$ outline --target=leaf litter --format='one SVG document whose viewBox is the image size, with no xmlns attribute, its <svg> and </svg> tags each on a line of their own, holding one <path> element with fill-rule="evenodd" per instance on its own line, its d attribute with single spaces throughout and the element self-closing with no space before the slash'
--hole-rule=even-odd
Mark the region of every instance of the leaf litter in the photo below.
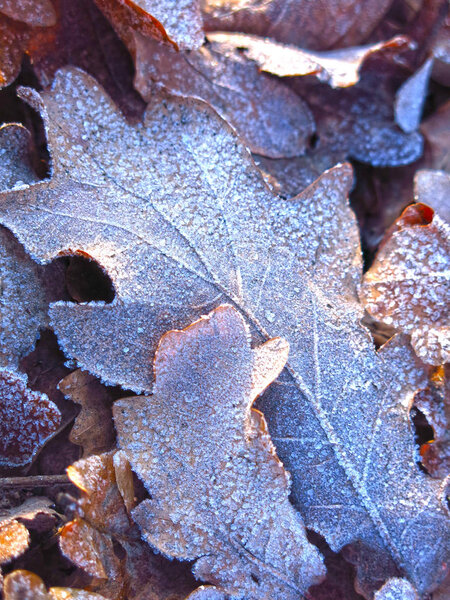
<svg viewBox="0 0 450 600">
<path fill-rule="evenodd" d="M 259 339 L 270 337 L 270 330 L 288 339 L 291 349 L 284 387 L 278 385 L 274 400 L 262 403 L 278 453 L 293 476 L 292 501 L 301 509 L 306 525 L 323 534 L 334 551 L 359 539 L 368 555 L 360 568 L 360 587 L 370 591 L 389 573 L 405 572 L 421 593 L 435 584 L 446 556 L 441 533 L 448 517 L 442 502 L 442 483 L 430 480 L 417 467 L 408 416 L 412 393 L 426 384 L 403 337 L 389 346 L 388 360 L 376 355 L 368 335 L 359 324 L 363 312 L 356 298 L 361 266 L 357 227 L 346 200 L 353 177 L 346 164 L 326 172 L 300 196 L 290 201 L 274 198 L 265 187 L 244 148 L 240 147 L 233 133 L 204 104 L 163 97 L 149 106 L 144 124 L 128 125 L 95 82 L 75 69 L 59 73 L 50 92 L 44 92 L 45 116 L 53 162 L 52 179 L 20 191 L 2 193 L 2 218 L 37 260 L 48 261 L 66 248 L 79 248 L 94 258 L 110 274 L 117 294 L 112 304 L 75 305 L 57 302 L 51 309 L 52 322 L 64 350 L 86 368 L 111 383 L 119 383 L 137 391 L 152 389 L 151 374 L 140 367 L 150 363 L 156 340 L 170 328 L 184 326 L 222 301 L 231 301 L 243 312 Z M 42 102 L 35 92 L 23 90 L 22 95 L 43 112 Z M 45 223 L 53 229 L 44 246 L 37 230 Z M 305 445 L 320 461 L 311 464 Z M 108 342 L 112 331 L 117 336 L 114 346 Z M 164 169 L 156 157 L 164 154 Z M 152 154 L 137 150 L 148 145 Z M 424 549 L 418 557 L 418 544 Z"/>
<path fill-rule="evenodd" d="M 392 3 L 388 16 L 379 21 L 389 4 L 374 7 L 360 1 L 308 5 L 298 0 L 281 7 L 273 2 L 203 2 L 206 29 L 273 37 L 265 57 L 278 68 L 274 42 L 306 50 L 306 56 L 338 57 L 332 83 L 354 83 L 348 90 L 334 90 L 316 79 L 330 77 L 322 71 L 282 80 L 258 72 L 241 49 L 221 51 L 217 42 L 201 42 L 201 28 L 189 2 L 156 15 L 157 3 L 99 0 L 98 4 L 126 45 L 138 69 L 136 81 L 151 104 L 145 124 L 136 121 L 145 106 L 132 87 L 131 58 L 92 0 L 52 0 L 57 24 L 34 29 L 19 83 L 49 86 L 59 65 L 78 64 L 95 75 L 130 121 L 124 120 L 94 82 L 82 76 L 52 103 L 50 89 L 44 90 L 54 175 L 59 181 L 40 232 L 27 208 L 49 199 L 29 167 L 27 132 L 14 124 L 2 129 L 4 189 L 34 190 L 20 208 L 29 220 L 14 231 L 33 247 L 34 259 L 53 264 L 36 269 L 9 232 L 7 253 L 23 276 L 0 311 L 21 317 L 29 309 L 30 291 L 43 282 L 47 299 L 66 301 L 52 305 L 53 323 L 67 354 L 64 358 L 46 325 L 47 300 L 42 303 L 43 320 L 12 332 L 4 346 L 13 366 L 27 371 L 31 387 L 54 398 L 62 415 L 62 430 L 31 465 L 1 468 L 6 474 L 59 473 L 83 451 L 86 458 L 68 469 L 79 495 L 59 494 L 51 476 L 0 479 L 0 486 L 33 485 L 34 479 L 49 487 L 30 494 L 47 494 L 71 520 L 58 537 L 73 565 L 59 553 L 50 532 L 32 528 L 31 548 L 7 564 L 4 592 L 8 600 L 20 598 L 192 598 L 230 600 L 223 584 L 240 597 L 244 590 L 218 565 L 228 554 L 212 542 L 214 558 L 202 555 L 193 570 L 208 583 L 197 587 L 189 572 L 192 565 L 156 555 L 140 536 L 134 516 L 155 549 L 174 540 L 174 513 L 186 526 L 182 532 L 194 537 L 198 523 L 215 521 L 200 495 L 189 495 L 197 512 L 179 516 L 172 507 L 171 484 L 161 485 L 161 469 L 170 462 L 170 451 L 191 439 L 191 432 L 177 429 L 167 453 L 164 439 L 141 450 L 159 457 L 153 467 L 140 459 L 136 468 L 148 490 L 132 474 L 124 449 L 114 454 L 111 403 L 118 394 L 86 372 L 75 371 L 68 380 L 67 396 L 84 403 L 71 438 L 82 446 L 71 445 L 67 425 L 77 409 L 55 389 L 58 381 L 78 364 L 113 383 L 129 382 L 146 397 L 118 401 L 128 407 L 130 419 L 120 425 L 126 436 L 136 419 L 135 406 L 151 412 L 163 376 L 150 370 L 158 340 L 192 334 L 191 328 L 176 332 L 212 310 L 211 314 L 191 327 L 215 319 L 219 311 L 230 311 L 251 334 L 251 352 L 257 352 L 269 337 L 283 335 L 292 346 L 287 367 L 257 402 L 265 412 L 274 443 L 292 477 L 291 499 L 310 529 L 309 540 L 323 551 L 328 572 L 325 581 L 304 593 L 313 600 L 362 597 L 352 588 L 354 564 L 356 589 L 366 597 L 446 599 L 445 564 L 446 509 L 444 501 L 447 452 L 445 393 L 448 379 L 442 366 L 426 367 L 414 353 L 407 333 L 386 341 L 396 331 L 365 314 L 359 303 L 361 262 L 356 225 L 346 201 L 352 178 L 346 166 L 327 170 L 350 156 L 354 162 L 358 190 L 350 197 L 361 224 L 366 265 L 372 261 L 365 222 L 367 207 L 379 218 L 377 239 L 412 197 L 413 176 L 419 167 L 414 183 L 416 199 L 431 202 L 438 215 L 444 216 L 448 150 L 446 140 L 444 3 Z M 235 135 L 203 104 L 172 98 L 158 89 L 175 85 L 189 97 L 183 77 L 195 80 L 200 98 L 206 88 L 224 117 L 233 119 L 244 140 L 248 129 L 267 156 L 255 155 L 270 187 L 290 197 L 313 183 L 302 195 L 287 201 L 268 193 Z M 298 131 L 279 126 L 287 112 L 282 101 L 264 104 L 265 90 L 282 91 L 307 118 L 297 122 Z M 186 393 L 163 395 L 167 403 L 193 396 L 189 365 L 197 365 L 197 355 L 184 370 L 174 369 L 173 378 Z M 405 52 L 379 50 L 359 64 L 366 52 L 390 38 L 407 34 L 416 47 Z M 219 385 L 224 376 L 216 364 L 205 378 L 223 398 L 225 388 L 236 394 L 244 363 L 235 381 Z M 170 527 L 148 528 L 160 497 L 165 498 Z M 237 571 L 254 598 L 264 596 L 263 587 L 245 571 L 248 555 Z M 200 441 L 214 447 L 228 429 L 226 423 L 214 423 Z M 14 540 L 25 549 L 30 521 L 12 519 Z M 2 506 L 20 507 L 29 494 L 10 492 L 1 495 Z M 418 159 L 424 147 L 417 131 L 423 105 L 425 118 L 420 128 L 427 143 L 420 163 L 387 169 L 369 165 L 402 165 Z M 190 457 L 181 452 L 174 472 L 181 473 L 199 453 L 195 445 Z M 15 109 L 11 87 L 4 91 L 5 114 L 25 114 Z M 24 117 L 34 136 L 41 126 L 33 110 Z M 275 488 L 249 478 L 244 487 L 257 485 L 263 497 Z M 381 349 L 376 353 L 361 323 L 369 327 Z M 42 113 L 36 92 L 20 92 Z M 165 70 L 151 65 L 155 54 L 165 56 Z M 395 114 L 395 96 L 402 99 L 403 117 Z M 54 243 L 42 237 L 49 224 L 56 237 Z M 248 105 L 258 124 L 242 120 Z M 253 542 L 260 554 L 274 547 Z M 38 331 L 42 333 L 35 350 L 27 357 Z M 211 5 L 220 24 L 211 28 Z M 11 214 L 3 193 L 1 212 Z M 305 27 L 297 27 L 296 11 L 300 11 Z M 261 525 L 245 522 L 245 527 L 256 532 Z M 82 319 L 94 309 L 98 311 L 88 323 Z M 136 39 L 145 51 L 138 61 Z M 174 364 L 186 364 L 185 357 L 177 355 Z M 211 457 L 220 462 L 223 446 Z M 193 414 L 193 431 L 202 426 Z M 214 482 L 206 481 L 214 501 Z M 395 116 L 410 133 L 397 128 Z M 56 159 L 58 143 L 65 160 Z M 152 82 L 141 77 L 147 68 Z M 274 560 L 286 559 L 281 549 Z M 267 502 L 262 513 L 275 509 Z M 79 99 L 85 110 L 73 108 Z"/>
</svg>

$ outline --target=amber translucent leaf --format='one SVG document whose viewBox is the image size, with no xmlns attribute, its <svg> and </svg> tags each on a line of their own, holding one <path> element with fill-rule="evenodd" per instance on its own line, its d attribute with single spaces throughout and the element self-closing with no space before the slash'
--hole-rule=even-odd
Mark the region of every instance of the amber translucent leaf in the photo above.
<svg viewBox="0 0 450 600">
<path fill-rule="evenodd" d="M 387 49 L 404 49 L 409 46 L 407 38 L 400 36 L 395 37 L 387 41 L 370 45 L 326 52 L 316 53 L 299 48 L 274 42 L 269 39 L 255 36 L 232 33 L 210 33 L 207 37 L 209 42 L 213 43 L 216 50 L 226 54 L 237 50 L 244 51 L 245 55 L 254 62 L 264 71 L 280 77 L 302 76 L 314 73 L 319 80 L 329 83 L 333 87 L 346 87 L 356 84 L 359 80 L 359 72 L 367 58 L 374 54 Z"/>
<path fill-rule="evenodd" d="M 13 81 L 19 72 L 23 55 L 31 42 L 37 28 L 48 27 L 55 23 L 56 17 L 52 4 L 50 0 L 0 0 L 0 37 L 2 42 L 0 48 L 0 88 L 7 85 Z"/>
<path fill-rule="evenodd" d="M 247 151 L 230 128 L 204 103 L 159 95 L 154 97 L 142 122 L 132 125 L 124 119 L 99 85 L 87 75 L 74 69 L 58 73 L 52 88 L 40 95 L 29 90 L 21 92 L 45 117 L 53 169 L 51 179 L 19 190 L 1 193 L 0 220 L 10 227 L 36 259 L 45 263 L 70 247 L 91 255 L 110 275 L 116 294 L 111 304 L 58 302 L 50 308 L 52 324 L 66 355 L 75 358 L 80 366 L 106 381 L 141 392 L 153 389 L 151 367 L 157 340 L 168 330 L 183 327 L 220 304 L 232 302 L 244 316 L 259 342 L 280 334 L 290 342 L 288 368 L 261 401 L 277 451 L 292 476 L 292 499 L 308 526 L 322 534 L 335 552 L 352 543 L 371 593 L 401 569 L 422 594 L 443 579 L 447 553 L 442 534 L 448 526 L 448 513 L 442 502 L 442 483 L 420 471 L 408 412 L 415 392 L 426 385 L 426 375 L 414 362 L 414 353 L 403 336 L 390 346 L 393 357 L 375 353 L 372 340 L 361 324 L 364 311 L 357 298 L 362 269 L 358 227 L 348 203 L 353 171 L 343 164 L 323 173 L 310 187 L 291 201 L 276 197 L 268 190 Z M 367 93 L 353 111 L 363 118 L 375 102 Z M 341 91 L 359 95 L 358 85 Z M 377 158 L 386 150 L 386 146 L 377 148 Z M 321 90 L 336 91 L 321 83 Z M 367 144 L 364 136 L 354 143 Z M 414 528 L 404 526 L 414 520 Z"/>
<path fill-rule="evenodd" d="M 191 579 L 186 576 L 186 570 L 153 553 L 142 539 L 136 526 L 132 524 L 126 512 L 135 506 L 133 478 L 129 464 L 122 452 L 115 453 L 110 452 L 78 461 L 68 468 L 68 476 L 83 493 L 76 504 L 80 516 L 67 524 L 62 530 L 60 536 L 60 545 L 63 552 L 69 559 L 93 577 L 89 588 L 104 595 L 111 600 L 142 598 L 160 600 L 182 600 L 194 587 Z M 116 553 L 117 545 L 121 545 L 121 554 Z"/>
<path fill-rule="evenodd" d="M 85 457 L 110 450 L 114 444 L 115 436 L 112 418 L 112 399 L 109 390 L 99 382 L 97 378 L 82 370 L 76 370 L 62 380 L 58 385 L 59 390 L 67 397 L 81 406 L 81 412 L 76 418 L 70 434 L 70 441 L 83 447 L 83 456 Z"/>
<path fill-rule="evenodd" d="M 0 516 L 0 564 L 6 563 L 20 555 L 28 548 L 30 538 L 28 531 L 25 525 L 15 520 L 2 521 Z"/>
<path fill-rule="evenodd" d="M 197 578 L 214 583 L 230 594 L 239 593 L 251 598 L 297 598 L 325 574 L 319 553 L 307 540 L 301 519 L 288 502 L 289 479 L 274 451 L 263 415 L 251 408 L 253 401 L 277 376 L 287 360 L 288 346 L 282 339 L 272 339 L 254 350 L 250 348 L 249 331 L 241 315 L 232 306 L 223 306 L 184 330 L 169 332 L 162 337 L 155 358 L 155 383 L 153 396 L 120 400 L 114 404 L 114 415 L 120 446 L 151 494 L 151 500 L 144 500 L 132 513 L 146 540 L 159 551 L 176 558 L 196 561 L 192 570 Z"/>
<path fill-rule="evenodd" d="M 106 600 L 103 596 L 89 591 L 58 587 L 47 589 L 41 578 L 35 574 L 25 570 L 16 570 L 5 577 L 3 590 L 4 596 L 4 600 Z"/>
<path fill-rule="evenodd" d="M 19 556 L 28 549 L 30 538 L 28 530 L 38 529 L 42 531 L 53 528 L 56 512 L 50 508 L 52 501 L 44 497 L 35 496 L 27 499 L 22 505 L 7 509 L 0 508 L 0 564 L 6 563 Z M 46 524 L 42 521 L 44 516 Z"/>
<path fill-rule="evenodd" d="M 375 2 L 368 0 L 316 0 L 312 3 L 308 0 L 268 0 L 264 2 L 257 0 L 202 0 L 205 24 L 208 31 L 217 30 L 238 31 L 272 38 L 280 42 L 321 50 L 357 44 L 365 40 L 386 12 L 391 4 L 392 0 L 382 0 Z"/>
<path fill-rule="evenodd" d="M 50 438 L 56 433 L 62 416 L 55 404 L 49 400 L 45 394 L 32 391 L 27 387 L 27 380 L 25 376 L 5 369 L 0 369 L 0 412 L 2 416 L 0 423 L 0 465 L 17 466 L 29 463 L 46 442 Z"/>
<path fill-rule="evenodd" d="M 425 362 L 436 365 L 450 361 L 449 297 L 450 285 L 448 271 L 450 256 L 450 227 L 440 217 L 424 204 L 415 204 L 406 209 L 387 234 L 372 266 L 365 275 L 361 296 L 369 313 L 380 320 L 395 327 L 400 331 L 411 334 L 412 345 L 420 358 Z"/>
<path fill-rule="evenodd" d="M 29 258 L 7 230 L 0 227 L 0 366 L 17 367 L 19 359 L 32 349 L 40 328 L 45 326 L 47 319 L 47 304 L 36 264 Z M 8 124 L 0 127 L 0 190 L 15 188 L 37 181 L 31 166 L 29 154 L 30 134 L 25 128 L 17 124 Z"/>
</svg>

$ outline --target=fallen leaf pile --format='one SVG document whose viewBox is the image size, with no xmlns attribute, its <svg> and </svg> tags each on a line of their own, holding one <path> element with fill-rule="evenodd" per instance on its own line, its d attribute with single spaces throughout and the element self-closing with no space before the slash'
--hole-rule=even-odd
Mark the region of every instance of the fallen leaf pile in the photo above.
<svg viewBox="0 0 450 600">
<path fill-rule="evenodd" d="M 450 526 L 447 494 L 449 459 L 450 255 L 448 133 L 450 129 L 448 7 L 444 0 L 319 0 L 182 0 L 92 0 L 0 1 L 0 592 L 5 600 L 359 600 L 442 600 L 449 596 Z"/>
</svg>

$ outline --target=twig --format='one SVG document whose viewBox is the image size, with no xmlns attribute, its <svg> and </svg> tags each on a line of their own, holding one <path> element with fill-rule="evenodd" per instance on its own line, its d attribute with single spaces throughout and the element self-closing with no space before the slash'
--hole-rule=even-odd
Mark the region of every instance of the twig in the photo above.
<svg viewBox="0 0 450 600">
<path fill-rule="evenodd" d="M 36 475 L 38 476 L 18 477 L 12 477 L 0 478 L 0 489 L 15 488 L 23 489 L 27 488 L 48 487 L 54 485 L 67 485 L 71 483 L 67 475 Z"/>
</svg>

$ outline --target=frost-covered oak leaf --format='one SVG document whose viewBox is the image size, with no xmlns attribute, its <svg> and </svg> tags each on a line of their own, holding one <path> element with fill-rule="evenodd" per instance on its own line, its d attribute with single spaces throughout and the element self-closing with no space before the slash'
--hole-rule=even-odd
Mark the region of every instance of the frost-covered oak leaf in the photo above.
<svg viewBox="0 0 450 600">
<path fill-rule="evenodd" d="M 0 366 L 17 368 L 19 359 L 32 349 L 40 328 L 45 326 L 47 319 L 47 304 L 41 284 L 37 265 L 28 257 L 9 231 L 0 226 Z M 14 187 L 34 183 L 37 179 L 31 167 L 28 152 L 31 134 L 22 126 L 17 124 L 8 124 L 0 127 L 0 190 L 10 189 Z"/>
<path fill-rule="evenodd" d="M 426 363 L 437 365 L 449 362 L 450 356 L 450 225 L 444 221 L 430 208 L 423 204 L 416 204 L 408 207 L 394 224 L 384 239 L 373 264 L 365 275 L 362 290 L 362 298 L 369 313 L 377 319 L 395 327 L 402 332 L 410 334 L 412 344 L 418 356 Z"/>
<path fill-rule="evenodd" d="M 1 368 L 0 373 L 0 465 L 19 466 L 29 463 L 46 442 L 57 432 L 61 419 L 61 415 L 56 405 L 44 394 L 30 390 L 27 386 L 27 379 L 24 375 Z"/>
<path fill-rule="evenodd" d="M 252 598 L 288 599 L 301 598 L 309 586 L 319 582 L 325 570 L 317 549 L 307 541 L 302 521 L 288 501 L 289 478 L 274 451 L 263 415 L 251 408 L 255 399 L 277 376 L 287 360 L 288 346 L 284 340 L 275 338 L 254 349 L 250 348 L 250 333 L 242 317 L 232 306 L 224 305 L 182 331 L 171 331 L 163 336 L 156 352 L 154 395 L 118 400 L 113 409 L 119 444 L 151 495 L 131 512 L 145 539 L 155 548 L 170 557 L 195 561 L 193 572 L 197 578 L 216 584 L 229 593 Z"/>
<path fill-rule="evenodd" d="M 358 541 L 357 554 L 363 554 L 367 580 L 377 579 L 371 590 L 402 571 L 422 594 L 443 577 L 447 551 L 444 540 L 449 516 L 442 502 L 442 481 L 432 480 L 419 470 L 409 415 L 413 392 L 426 385 L 426 375 L 414 363 L 414 354 L 403 338 L 395 340 L 378 356 L 361 322 L 364 312 L 357 295 L 362 271 L 357 223 L 347 201 L 353 175 L 348 164 L 331 169 L 292 201 L 274 197 L 266 187 L 247 152 L 230 129 L 206 104 L 169 97 L 155 97 L 142 123 L 129 125 L 93 79 L 75 69 L 58 73 L 52 89 L 40 96 L 29 90 L 26 95 L 45 117 L 53 168 L 51 180 L 0 195 L 0 220 L 11 228 L 37 260 L 47 263 L 64 250 L 82 250 L 99 262 L 112 279 L 116 294 L 113 303 L 55 304 L 50 308 L 53 326 L 67 355 L 76 359 L 81 366 L 110 383 L 138 391 L 152 391 L 151 365 L 157 340 L 170 329 L 182 328 L 223 302 L 232 303 L 242 312 L 258 342 L 281 335 L 291 344 L 287 368 L 261 401 L 277 452 L 293 477 L 292 498 L 308 526 L 323 534 L 334 551 Z"/>
</svg>

